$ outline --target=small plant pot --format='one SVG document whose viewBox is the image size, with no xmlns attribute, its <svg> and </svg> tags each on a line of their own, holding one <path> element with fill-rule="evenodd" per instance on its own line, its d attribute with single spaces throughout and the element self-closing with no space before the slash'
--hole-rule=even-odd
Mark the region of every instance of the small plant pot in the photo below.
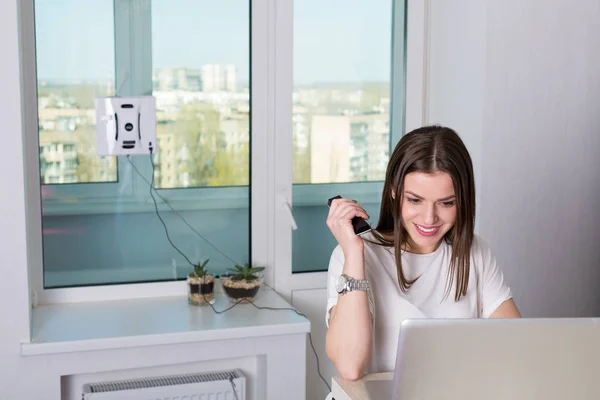
<svg viewBox="0 0 600 400">
<path fill-rule="evenodd" d="M 255 298 L 262 284 L 262 279 L 258 279 L 250 281 L 242 280 L 234 280 L 230 277 L 222 277 L 221 280 L 223 289 L 232 303 L 236 303 L 242 301 L 254 301 Z"/>
<path fill-rule="evenodd" d="M 215 303 L 214 288 L 215 281 L 213 275 L 205 275 L 201 278 L 200 278 L 194 274 L 190 274 L 187 279 L 188 287 L 188 303 L 194 305 L 202 305 L 213 304 Z"/>
</svg>

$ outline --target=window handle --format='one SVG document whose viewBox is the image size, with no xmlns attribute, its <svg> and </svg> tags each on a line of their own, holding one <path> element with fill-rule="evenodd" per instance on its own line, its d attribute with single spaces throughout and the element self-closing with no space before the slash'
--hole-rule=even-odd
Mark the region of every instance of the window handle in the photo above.
<svg viewBox="0 0 600 400">
<path fill-rule="evenodd" d="M 290 203 L 286 197 L 282 195 L 280 196 L 282 204 L 282 205 L 284 209 L 285 210 L 290 222 L 290 224 L 293 230 L 297 230 L 298 229 L 293 213 L 292 207 Z"/>
</svg>

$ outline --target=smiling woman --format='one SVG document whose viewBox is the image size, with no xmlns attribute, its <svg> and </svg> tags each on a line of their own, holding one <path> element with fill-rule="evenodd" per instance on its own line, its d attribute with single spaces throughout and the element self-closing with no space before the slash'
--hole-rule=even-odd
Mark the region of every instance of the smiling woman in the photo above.
<svg viewBox="0 0 600 400">
<path fill-rule="evenodd" d="M 387 168 L 378 223 L 371 233 L 361 236 L 354 235 L 351 222 L 354 217 L 369 218 L 363 208 L 355 202 L 347 199 L 337 199 L 332 204 L 327 223 L 339 244 L 332 253 L 328 274 L 327 335 L 326 351 L 345 379 L 358 379 L 365 371 L 380 372 L 393 370 L 399 328 L 402 321 L 408 318 L 465 318 L 520 317 L 511 292 L 488 246 L 474 234 L 475 208 L 475 192 L 472 162 L 466 147 L 456 132 L 446 127 L 432 126 L 414 130 L 403 137 L 393 151 Z"/>
<path fill-rule="evenodd" d="M 475 189 L 473 168 L 471 158 L 464 144 L 458 135 L 452 129 L 439 127 L 426 127 L 415 130 L 399 142 L 390 160 L 387 171 L 380 219 L 375 234 L 381 242 L 395 247 L 399 285 L 404 292 L 413 284 L 405 278 L 402 266 L 401 250 L 406 250 L 412 253 L 431 253 L 444 241 L 451 244 L 453 248 L 449 274 L 449 285 L 456 276 L 456 301 L 466 294 L 469 275 L 469 254 L 474 238 L 475 214 Z M 457 206 L 449 202 L 450 199 L 455 199 Z M 419 229 L 416 225 L 420 225 L 425 229 Z M 405 194 L 398 197 L 396 193 Z"/>
</svg>

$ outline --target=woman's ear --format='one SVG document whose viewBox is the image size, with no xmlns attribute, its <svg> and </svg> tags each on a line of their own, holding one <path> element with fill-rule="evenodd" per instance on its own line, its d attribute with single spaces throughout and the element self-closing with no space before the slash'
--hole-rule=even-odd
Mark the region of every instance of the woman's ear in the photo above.
<svg viewBox="0 0 600 400">
<path fill-rule="evenodd" d="M 395 200 L 396 194 L 394 189 L 392 189 L 391 192 L 391 196 L 393 200 Z"/>
</svg>

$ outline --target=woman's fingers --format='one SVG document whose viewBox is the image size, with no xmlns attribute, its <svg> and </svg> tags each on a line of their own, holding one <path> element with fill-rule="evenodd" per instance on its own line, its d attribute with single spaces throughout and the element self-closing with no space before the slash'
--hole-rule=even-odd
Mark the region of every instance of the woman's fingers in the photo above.
<svg viewBox="0 0 600 400">
<path fill-rule="evenodd" d="M 355 217 L 360 217 L 364 219 L 368 219 L 369 217 L 365 210 L 361 207 L 357 205 L 357 206 L 353 207 L 349 207 L 343 211 L 345 211 L 345 213 L 339 217 L 342 219 L 345 220 L 350 220 L 350 221 Z"/>
<path fill-rule="evenodd" d="M 345 199 L 336 199 L 332 205 L 327 221 L 328 226 L 339 225 L 349 225 L 354 217 L 360 217 L 364 219 L 369 219 L 369 217 L 365 210 L 353 200 Z"/>
<path fill-rule="evenodd" d="M 340 245 L 345 254 L 355 251 L 363 245 L 362 238 L 355 234 L 352 224 L 353 217 L 360 217 L 366 219 L 370 218 L 366 212 L 356 201 L 348 199 L 334 199 L 331 204 L 327 221 L 327 225 Z"/>
</svg>

